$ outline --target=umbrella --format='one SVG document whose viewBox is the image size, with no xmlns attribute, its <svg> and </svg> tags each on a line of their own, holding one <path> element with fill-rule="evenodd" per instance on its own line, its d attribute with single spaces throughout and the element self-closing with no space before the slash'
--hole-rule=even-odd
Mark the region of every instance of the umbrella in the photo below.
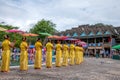
<svg viewBox="0 0 120 80">
<path fill-rule="evenodd" d="M 25 32 L 17 29 L 12 29 L 10 30 L 6 30 L 6 32 L 15 33 L 23 33 Z"/>
<path fill-rule="evenodd" d="M 38 34 L 46 36 L 51 36 L 51 34 L 47 33 L 42 33 L 42 32 Z"/>
<path fill-rule="evenodd" d="M 6 31 L 7 29 L 0 27 L 0 31 Z"/>
<path fill-rule="evenodd" d="M 120 49 L 120 45 L 116 45 L 111 48 L 113 49 Z"/>
<path fill-rule="evenodd" d="M 53 38 L 58 39 L 62 37 L 55 35 L 51 36 L 48 36 L 48 38 Z"/>
<path fill-rule="evenodd" d="M 85 45 L 86 43 L 87 42 L 80 41 L 79 44 L 81 44 Z"/>
<path fill-rule="evenodd" d="M 6 30 L 6 32 L 13 33 L 20 33 L 20 34 L 25 32 L 17 29 L 9 29 L 11 30 Z M 15 36 L 18 36 L 15 34 L 13 35 L 15 39 Z"/>
<path fill-rule="evenodd" d="M 76 41 L 76 44 L 81 45 L 83 46 L 81 47 L 87 47 L 87 43 L 83 41 Z"/>
<path fill-rule="evenodd" d="M 20 35 L 24 36 L 40 36 L 38 34 L 28 33 L 25 33 Z M 31 44 L 31 41 L 30 42 L 29 44 Z M 31 40 L 31 38 L 29 39 Z"/>
<path fill-rule="evenodd" d="M 68 40 L 75 41 L 79 39 L 77 39 L 71 38 L 67 38 L 64 40 Z"/>
<path fill-rule="evenodd" d="M 66 36 L 60 36 L 61 37 L 59 38 L 63 40 L 69 38 Z"/>
<path fill-rule="evenodd" d="M 40 36 L 37 34 L 29 33 L 26 33 L 22 34 L 22 36 Z"/>
<path fill-rule="evenodd" d="M 65 36 L 60 36 L 54 35 L 52 36 L 47 37 L 49 38 L 53 38 L 61 40 L 67 39 L 69 37 Z"/>
</svg>

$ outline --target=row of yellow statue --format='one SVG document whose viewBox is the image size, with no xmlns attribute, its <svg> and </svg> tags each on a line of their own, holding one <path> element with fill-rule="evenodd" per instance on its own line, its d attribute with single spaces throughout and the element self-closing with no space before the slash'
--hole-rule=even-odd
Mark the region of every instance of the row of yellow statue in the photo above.
<svg viewBox="0 0 120 80">
<path fill-rule="evenodd" d="M 76 46 L 73 44 L 69 45 L 71 46 L 69 48 L 65 43 L 63 46 L 59 43 L 61 42 L 59 40 L 58 43 L 56 45 L 56 58 L 55 65 L 56 67 L 60 67 L 61 65 L 66 66 L 68 65 L 68 61 L 69 59 L 69 63 L 70 65 L 79 64 L 82 62 L 83 62 L 83 51 L 84 51 L 82 47 L 77 45 Z M 12 44 L 11 44 L 9 39 L 10 39 L 8 35 L 5 35 L 4 39 L 5 37 L 5 39 L 2 44 L 2 59 L 1 68 L 1 72 L 7 72 L 9 71 L 10 59 L 10 48 L 14 46 L 15 42 Z M 20 69 L 21 71 L 25 71 L 28 70 L 28 52 L 27 54 L 28 45 L 26 41 L 26 39 L 27 38 L 23 37 L 22 42 L 20 45 L 21 52 L 20 55 Z M 34 68 L 37 69 L 41 69 L 42 59 L 42 45 L 39 38 L 38 39 L 35 44 L 36 53 L 35 56 Z M 46 45 L 46 66 L 47 68 L 51 68 L 52 66 L 52 53 L 53 45 L 50 40 L 49 40 L 47 44 Z"/>
</svg>

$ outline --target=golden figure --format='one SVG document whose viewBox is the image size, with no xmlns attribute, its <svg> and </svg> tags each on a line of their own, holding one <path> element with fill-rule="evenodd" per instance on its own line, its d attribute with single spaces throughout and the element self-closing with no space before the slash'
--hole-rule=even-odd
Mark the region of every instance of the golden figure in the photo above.
<svg viewBox="0 0 120 80">
<path fill-rule="evenodd" d="M 46 66 L 47 68 L 51 68 L 52 66 L 52 53 L 53 45 L 49 39 L 48 42 L 46 45 Z"/>
<path fill-rule="evenodd" d="M 9 71 L 10 61 L 10 55 L 11 57 L 10 51 L 11 53 L 10 48 L 14 46 L 15 42 L 12 44 L 11 45 L 10 39 L 8 35 L 5 35 L 4 38 L 5 39 L 2 43 L 2 52 L 3 50 L 2 55 L 2 61 L 1 68 L 1 72 L 8 72 Z"/>
<path fill-rule="evenodd" d="M 75 45 L 72 43 L 70 46 L 70 55 L 69 53 L 70 61 L 70 65 L 74 65 L 75 53 Z"/>
<path fill-rule="evenodd" d="M 65 66 L 69 65 L 68 64 L 68 50 L 69 48 L 67 44 L 64 44 L 63 47 L 63 61 L 62 65 Z"/>
<path fill-rule="evenodd" d="M 21 52 L 20 55 L 20 70 L 24 71 L 27 70 L 28 70 L 28 54 L 27 49 L 28 51 L 28 45 L 26 41 L 26 37 L 23 37 L 22 39 L 22 43 L 20 45 Z"/>
<path fill-rule="evenodd" d="M 61 50 L 62 46 L 60 43 L 60 41 L 58 41 L 58 44 L 56 46 L 56 63 L 55 61 L 56 67 L 60 67 L 61 65 L 62 52 Z"/>
<path fill-rule="evenodd" d="M 35 44 L 36 54 L 35 55 L 35 59 L 34 68 L 37 69 L 41 69 L 42 61 L 42 45 L 40 41 L 40 38 L 38 38 Z"/>
</svg>

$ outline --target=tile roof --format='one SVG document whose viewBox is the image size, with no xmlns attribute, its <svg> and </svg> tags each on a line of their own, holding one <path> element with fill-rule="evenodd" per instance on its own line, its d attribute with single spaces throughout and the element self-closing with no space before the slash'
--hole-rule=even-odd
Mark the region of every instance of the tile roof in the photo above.
<svg viewBox="0 0 120 80">
<path fill-rule="evenodd" d="M 80 36 L 84 32 L 88 36 L 91 33 L 95 34 L 97 36 L 97 34 L 98 32 L 101 32 L 103 35 L 106 35 L 105 33 L 107 32 L 107 33 L 110 33 L 110 35 L 117 35 L 119 33 L 120 34 L 120 27 L 114 27 L 110 25 L 89 25 L 87 24 L 87 25 L 79 25 L 78 27 L 70 29 L 69 30 L 63 31 L 58 34 L 61 34 L 61 33 L 66 36 L 69 33 L 72 36 L 74 33 L 77 33 L 78 36 Z M 108 34 L 107 35 L 108 35 Z"/>
</svg>

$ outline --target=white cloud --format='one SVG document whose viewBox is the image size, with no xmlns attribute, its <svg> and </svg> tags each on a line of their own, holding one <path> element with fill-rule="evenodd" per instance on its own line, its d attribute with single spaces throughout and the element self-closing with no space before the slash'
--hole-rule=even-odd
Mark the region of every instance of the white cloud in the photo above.
<svg viewBox="0 0 120 80">
<path fill-rule="evenodd" d="M 107 24 L 111 24 L 115 26 L 119 26 L 120 25 L 119 20 L 120 22 L 120 15 L 119 17 L 120 11 L 120 6 L 119 8 L 120 1 L 118 0 L 6 0 L 0 0 L 0 20 L 1 22 L 4 21 L 8 23 L 16 26 L 20 26 L 20 29 L 25 30 L 29 30 L 30 26 L 30 24 L 34 24 L 35 23 L 39 20 L 44 19 L 42 18 L 50 20 L 54 23 L 57 24 L 57 29 L 61 31 L 62 30 L 69 29 L 72 27 L 74 27 L 83 24 L 94 24 L 98 22 L 101 22 Z"/>
</svg>

